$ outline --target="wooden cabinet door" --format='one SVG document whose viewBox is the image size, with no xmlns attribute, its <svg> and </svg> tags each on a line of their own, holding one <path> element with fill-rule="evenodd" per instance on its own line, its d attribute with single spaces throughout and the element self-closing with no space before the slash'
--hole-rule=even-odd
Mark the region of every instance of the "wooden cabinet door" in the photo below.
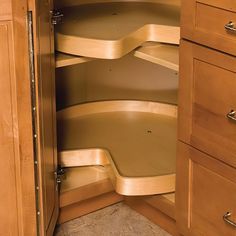
<svg viewBox="0 0 236 236">
<path fill-rule="evenodd" d="M 20 235 L 36 235 L 37 231 L 36 217 L 35 196 L 34 165 L 33 145 L 32 124 L 31 93 L 30 87 L 29 64 L 28 32 L 27 21 L 27 0 L 20 1 L 16 0 L 0 0 L 0 92 L 1 96 L 0 103 L 0 162 L 1 176 L 0 183 L 1 187 L 0 194 L 0 235 L 7 235 L 11 236 Z"/>
<path fill-rule="evenodd" d="M 0 26 L 0 93 L 2 97 L 0 100 L 0 151 L 1 160 L 0 162 L 1 174 L 0 183 L 1 187 L 0 194 L 0 222 L 0 235 L 19 235 L 19 230 L 17 226 L 18 221 L 17 220 L 18 209 L 17 208 L 17 198 L 16 167 L 15 169 L 17 154 L 14 150 L 15 135 L 14 128 L 16 120 L 13 119 L 14 115 L 14 106 L 13 97 L 11 96 L 13 88 L 15 84 L 14 77 L 11 72 L 12 68 L 13 58 L 10 52 L 13 50 L 12 45 L 12 37 L 11 39 L 12 28 L 10 23 L 6 21 L 0 21 Z M 11 214 L 7 213 L 11 212 Z"/>
<path fill-rule="evenodd" d="M 180 53 L 180 77 L 179 100 L 179 139 L 220 160 L 236 167 L 236 80 L 236 57 L 182 40 L 181 44 Z"/>
<path fill-rule="evenodd" d="M 41 226 L 41 231 L 42 235 L 52 235 L 58 216 L 58 188 L 56 180 L 57 162 L 56 133 L 56 118 L 55 95 L 55 73 L 54 50 L 54 28 L 51 21 L 53 6 L 53 0 L 43 0 L 41 1 L 31 1 L 33 13 L 33 26 L 35 39 L 34 42 L 36 69 L 35 73 L 36 77 L 36 105 L 38 114 L 37 118 L 37 127 L 36 129 L 38 133 L 37 149 L 39 169 L 38 173 L 39 195 L 39 201 L 40 217 L 39 222 Z"/>
<path fill-rule="evenodd" d="M 227 219 L 232 222 L 236 222 L 236 169 L 229 166 L 197 150 L 186 144 L 179 142 L 178 146 L 177 165 L 176 203 L 176 210 L 177 224 L 180 231 L 183 235 L 188 236 L 236 236 L 236 227 L 231 225 L 223 219 L 227 212 L 231 212 L 231 216 Z"/>
<path fill-rule="evenodd" d="M 236 55 L 236 33 L 235 35 L 236 27 L 236 7 L 235 0 L 182 0 L 181 2 L 182 6 L 181 11 L 181 37 L 216 49 L 221 50 L 230 54 Z"/>
</svg>

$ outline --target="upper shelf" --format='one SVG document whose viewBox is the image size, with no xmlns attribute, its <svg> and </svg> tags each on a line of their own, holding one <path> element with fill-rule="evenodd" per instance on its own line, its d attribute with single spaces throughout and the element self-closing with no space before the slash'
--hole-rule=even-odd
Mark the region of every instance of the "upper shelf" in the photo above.
<svg viewBox="0 0 236 236">
<path fill-rule="evenodd" d="M 151 44 L 142 46 L 136 50 L 135 49 L 134 56 L 149 61 L 153 63 L 158 64 L 165 67 L 173 70 L 177 72 L 179 71 L 179 47 L 175 45 L 173 45 L 152 43 Z"/>
<path fill-rule="evenodd" d="M 175 44 L 179 44 L 180 33 L 179 22 L 180 6 L 157 3 L 139 2 L 114 2 L 112 3 L 88 4 L 65 8 L 63 9 L 64 19 L 63 23 L 57 26 L 56 33 L 56 49 L 61 52 L 82 56 L 97 58 L 110 59 L 120 58 L 142 44 L 147 41 L 161 42 Z"/>
</svg>

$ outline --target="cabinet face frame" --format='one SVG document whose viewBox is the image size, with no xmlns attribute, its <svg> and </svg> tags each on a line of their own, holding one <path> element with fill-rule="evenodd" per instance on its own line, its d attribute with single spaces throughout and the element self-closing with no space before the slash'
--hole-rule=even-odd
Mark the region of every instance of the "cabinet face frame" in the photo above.
<svg viewBox="0 0 236 236">
<path fill-rule="evenodd" d="M 218 49 L 233 55 L 236 55 L 236 34 L 229 31 L 225 29 L 225 25 L 231 21 L 234 23 L 236 22 L 236 10 L 235 1 L 233 0 L 182 0 L 181 13 L 181 37 L 210 47 Z"/>
<path fill-rule="evenodd" d="M 227 114 L 232 109 L 236 109 L 236 97 L 235 93 L 236 81 L 236 61 L 234 57 L 217 51 L 182 40 L 180 49 L 181 53 L 180 60 L 180 74 L 179 97 L 179 110 L 178 139 L 195 147 L 235 167 L 236 167 L 236 123 L 226 118 Z"/>
</svg>

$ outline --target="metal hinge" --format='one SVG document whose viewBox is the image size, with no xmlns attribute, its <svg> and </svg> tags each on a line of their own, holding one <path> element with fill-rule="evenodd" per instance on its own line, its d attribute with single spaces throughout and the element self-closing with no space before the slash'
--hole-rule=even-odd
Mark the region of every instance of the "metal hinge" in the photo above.
<svg viewBox="0 0 236 236">
<path fill-rule="evenodd" d="M 63 180 L 67 177 L 65 175 L 66 173 L 65 168 L 63 168 L 60 166 L 58 166 L 57 171 L 55 173 L 56 182 L 57 184 L 61 184 L 62 180 Z"/>
<path fill-rule="evenodd" d="M 37 235 L 40 235 L 41 215 L 40 217 L 40 191 L 39 193 L 40 186 L 39 173 L 38 158 L 39 160 L 38 153 L 38 137 L 37 126 L 38 122 L 37 117 L 37 108 L 36 110 L 37 104 L 36 93 L 37 85 L 35 79 L 35 58 L 34 41 L 34 37 L 33 32 L 34 34 L 33 25 L 33 15 L 32 11 L 28 11 L 27 13 L 28 25 L 28 34 L 29 56 L 30 82 L 31 92 L 32 120 L 33 141 L 34 163 L 34 168 L 35 186 L 36 190 L 35 193 L 35 197 L 36 213 L 37 231 Z"/>
<path fill-rule="evenodd" d="M 52 10 L 54 11 L 50 11 L 51 15 L 51 21 L 52 25 L 56 25 L 62 23 L 62 19 L 64 15 L 63 16 L 63 12 L 62 14 L 61 12 L 57 10 Z"/>
</svg>

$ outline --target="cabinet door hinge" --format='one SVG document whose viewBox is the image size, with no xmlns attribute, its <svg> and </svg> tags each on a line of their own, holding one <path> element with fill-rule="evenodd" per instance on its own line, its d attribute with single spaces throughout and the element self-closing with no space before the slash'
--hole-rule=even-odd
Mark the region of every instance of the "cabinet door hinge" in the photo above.
<svg viewBox="0 0 236 236">
<path fill-rule="evenodd" d="M 60 184 L 61 184 L 61 183 L 66 177 L 65 173 L 66 174 L 65 168 L 63 168 L 60 166 L 58 166 L 57 170 L 55 172 L 55 176 L 57 185 Z"/>
<path fill-rule="evenodd" d="M 62 19 L 64 15 L 63 16 L 63 12 L 62 14 L 61 12 L 57 10 L 52 10 L 54 11 L 50 11 L 51 15 L 51 21 L 52 25 L 56 25 L 62 23 Z"/>
</svg>

